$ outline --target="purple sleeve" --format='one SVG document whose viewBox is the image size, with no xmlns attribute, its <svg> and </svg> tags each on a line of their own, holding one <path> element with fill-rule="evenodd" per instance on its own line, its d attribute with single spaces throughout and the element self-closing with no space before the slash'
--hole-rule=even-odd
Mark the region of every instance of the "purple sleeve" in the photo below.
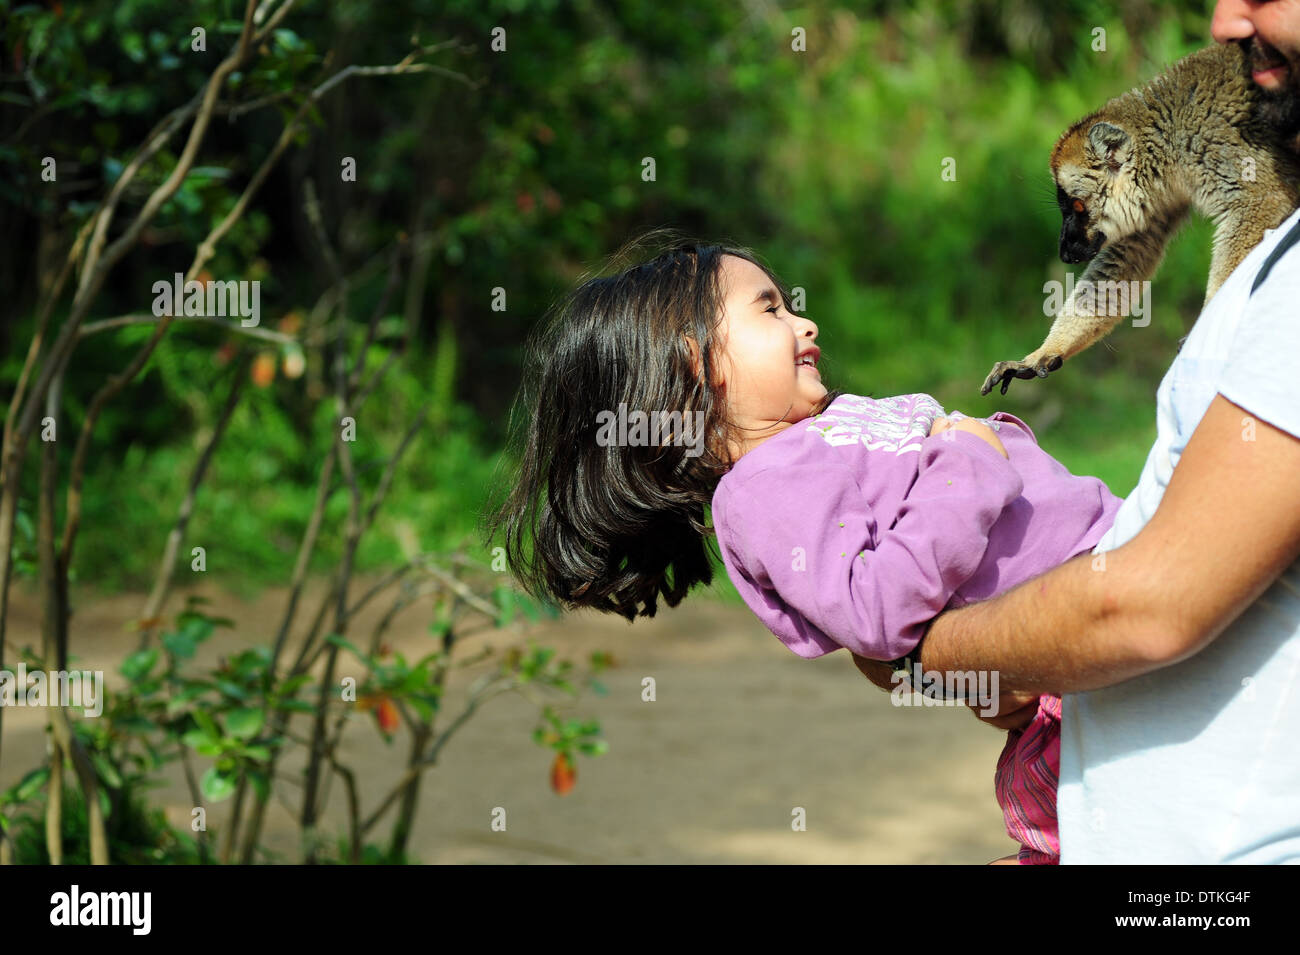
<svg viewBox="0 0 1300 955">
<path fill-rule="evenodd" d="M 854 476 L 844 465 L 823 459 L 796 463 L 755 473 L 731 493 L 726 507 L 726 545 L 743 569 L 744 582 L 757 592 L 745 597 L 760 618 L 798 655 L 813 658 L 835 649 L 825 638 L 866 658 L 888 661 L 905 655 L 919 642 L 928 623 L 946 607 L 954 591 L 977 570 L 986 549 L 989 531 L 1005 507 L 1023 492 L 1023 480 L 1013 465 L 986 442 L 966 431 L 952 431 L 922 440 L 918 475 L 891 526 L 880 526 Z"/>
</svg>

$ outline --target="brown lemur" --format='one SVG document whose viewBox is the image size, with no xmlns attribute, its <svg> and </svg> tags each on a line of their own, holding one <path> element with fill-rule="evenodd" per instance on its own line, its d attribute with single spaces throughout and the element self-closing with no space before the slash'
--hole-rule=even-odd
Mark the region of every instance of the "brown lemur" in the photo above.
<svg viewBox="0 0 1300 955">
<path fill-rule="evenodd" d="M 998 362 L 984 381 L 980 394 L 987 394 L 1000 382 L 1003 395 L 1013 378 L 1043 377 L 1109 333 L 1124 316 L 1116 304 L 1115 283 L 1141 283 L 1154 275 L 1171 237 L 1193 208 L 1216 226 L 1205 303 L 1269 229 L 1276 228 L 1300 203 L 1300 139 L 1287 141 L 1257 112 L 1260 94 L 1241 46 L 1233 43 L 1209 47 L 1185 57 L 1145 86 L 1121 95 L 1068 129 L 1052 150 L 1050 165 L 1062 217 L 1059 252 L 1064 263 L 1090 262 L 1071 295 L 1061 306 L 1042 346 L 1021 360 Z"/>
</svg>

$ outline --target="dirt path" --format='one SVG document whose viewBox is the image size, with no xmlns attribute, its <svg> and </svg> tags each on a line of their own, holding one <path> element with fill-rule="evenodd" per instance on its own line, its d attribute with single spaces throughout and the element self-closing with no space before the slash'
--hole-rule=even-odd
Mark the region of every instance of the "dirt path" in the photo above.
<svg viewBox="0 0 1300 955">
<path fill-rule="evenodd" d="M 611 750 L 600 758 L 580 760 L 575 790 L 561 797 L 549 787 L 550 753 L 530 741 L 537 708 L 514 694 L 496 698 L 466 724 L 428 775 L 411 845 L 413 856 L 427 863 L 982 863 L 1013 851 L 993 795 L 992 775 L 1004 735 L 981 724 L 964 708 L 899 708 L 862 678 L 845 652 L 806 662 L 792 655 L 743 608 L 694 597 L 681 607 L 633 624 L 588 613 L 532 628 L 531 635 L 577 661 L 596 648 L 613 652 L 618 665 L 603 676 L 608 696 L 584 695 L 568 712 L 599 719 Z M 112 686 L 119 661 L 136 643 L 122 625 L 140 611 L 142 594 L 95 600 L 74 597 L 73 667 L 103 670 Z M 344 737 L 342 760 L 357 770 L 364 813 L 374 807 L 399 776 L 409 742 L 402 731 L 386 746 L 370 717 L 361 715 Z M 244 602 L 213 588 L 201 588 L 213 613 L 237 621 L 202 648 L 201 661 L 213 660 L 241 646 L 269 642 L 285 595 L 278 588 Z M 45 746 L 41 711 L 23 708 L 6 710 L 0 787 L 8 786 L 42 759 Z M 413 607 L 396 619 L 388 643 L 410 656 L 432 650 L 427 607 Z M 16 660 L 16 648 L 37 641 L 38 615 L 35 599 L 15 585 L 6 660 Z M 173 764 L 153 797 L 177 826 L 189 826 L 191 803 L 179 766 Z M 265 841 L 287 861 L 296 861 L 297 830 L 288 807 L 273 801 Z M 453 671 L 443 712 L 457 714 L 478 667 Z M 341 833 L 347 823 L 343 788 L 333 784 L 324 825 Z M 466 639 L 466 654 L 486 640 L 496 647 L 523 642 L 520 631 Z M 229 800 L 209 808 L 209 824 L 218 832 L 231 806 Z M 383 607 L 362 613 L 355 634 L 369 634 Z M 641 680 L 655 677 L 657 702 L 641 702 Z M 489 828 L 494 806 L 507 810 L 506 832 Z M 790 829 L 794 806 L 806 810 L 807 831 Z M 283 772 L 300 779 L 301 757 L 284 762 Z M 320 598 L 312 591 L 299 617 L 311 617 Z M 295 786 L 282 784 L 286 797 L 298 797 Z M 172 613 L 184 597 L 172 597 Z"/>
</svg>

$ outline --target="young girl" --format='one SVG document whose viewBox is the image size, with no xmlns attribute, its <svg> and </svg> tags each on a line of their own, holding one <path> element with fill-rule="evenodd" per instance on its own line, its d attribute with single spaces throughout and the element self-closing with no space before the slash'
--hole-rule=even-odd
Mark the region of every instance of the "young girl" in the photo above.
<svg viewBox="0 0 1300 955">
<path fill-rule="evenodd" d="M 791 310 L 788 292 L 775 276 L 746 249 L 683 242 L 638 265 L 582 283 L 563 301 L 530 349 L 521 401 L 525 416 L 518 482 L 488 523 L 489 536 L 504 526 L 507 559 L 523 585 L 535 595 L 633 617 L 654 615 L 659 596 L 674 607 L 693 586 L 713 579 L 706 541 L 715 533 L 727 572 L 752 612 L 795 654 L 812 659 L 842 647 L 870 660 L 896 661 L 916 648 L 929 621 L 945 609 L 989 598 L 1092 548 L 1112 522 L 1120 501 L 1097 478 L 1075 476 L 1042 450 L 1025 422 L 1002 411 L 981 422 L 944 409 L 928 394 L 911 394 L 879 399 L 829 392 L 822 382 L 816 324 Z M 1010 735 L 995 773 L 996 792 L 1022 864 L 1055 864 L 1059 856 L 1055 806 L 1059 751 L 1060 698 L 1043 695 L 1032 723 Z M 608 428 L 611 417 L 634 412 L 664 426 Z"/>
</svg>

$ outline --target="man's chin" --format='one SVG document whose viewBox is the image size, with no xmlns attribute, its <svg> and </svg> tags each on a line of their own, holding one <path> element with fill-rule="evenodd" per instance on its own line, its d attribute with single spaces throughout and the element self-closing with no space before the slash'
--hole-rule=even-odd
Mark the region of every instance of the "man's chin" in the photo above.
<svg viewBox="0 0 1300 955">
<path fill-rule="evenodd" d="M 1270 85 L 1259 85 L 1258 116 L 1287 140 L 1300 134 L 1300 61 L 1290 59 L 1287 69 L 1276 75 L 1276 81 Z"/>
<path fill-rule="evenodd" d="M 1285 139 L 1290 140 L 1300 135 L 1300 91 L 1292 81 L 1285 87 L 1274 90 L 1265 90 L 1259 102 L 1258 113 L 1259 117 Z"/>
</svg>

